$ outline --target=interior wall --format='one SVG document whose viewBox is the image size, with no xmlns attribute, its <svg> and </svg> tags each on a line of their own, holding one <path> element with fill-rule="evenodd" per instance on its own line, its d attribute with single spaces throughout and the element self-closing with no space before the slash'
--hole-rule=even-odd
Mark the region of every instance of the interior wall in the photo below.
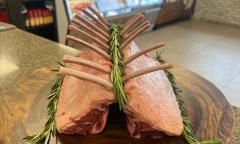
<svg viewBox="0 0 240 144">
<path fill-rule="evenodd" d="M 197 0 L 196 6 L 195 9 L 194 18 L 208 21 L 212 21 L 222 23 L 240 26 L 240 0 Z"/>
<path fill-rule="evenodd" d="M 63 0 L 57 0 L 59 1 L 55 1 L 57 16 L 58 32 L 58 36 L 59 42 L 65 44 L 65 37 L 67 33 L 67 29 L 68 23 L 67 17 L 64 5 Z"/>
</svg>

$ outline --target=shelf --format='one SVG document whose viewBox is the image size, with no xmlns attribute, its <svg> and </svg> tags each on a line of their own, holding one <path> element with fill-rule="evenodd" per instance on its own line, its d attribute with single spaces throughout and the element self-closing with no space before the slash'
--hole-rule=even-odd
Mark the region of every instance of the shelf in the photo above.
<svg viewBox="0 0 240 144">
<path fill-rule="evenodd" d="M 32 9 L 46 9 L 46 6 L 50 5 L 54 7 L 52 8 L 55 9 L 55 5 L 54 0 L 8 0 L 7 5 L 9 17 L 10 18 L 9 21 L 16 26 L 21 29 L 29 32 L 46 38 L 54 41 L 58 41 L 57 24 L 56 15 L 56 11 L 53 11 L 52 14 L 53 19 L 53 23 L 47 25 L 43 25 L 34 27 L 26 27 L 26 19 L 29 17 L 26 15 L 21 13 L 24 7 L 29 10 Z"/>
<path fill-rule="evenodd" d="M 45 0 L 22 0 L 22 2 L 45 2 Z"/>
<path fill-rule="evenodd" d="M 37 30 L 40 29 L 44 28 L 48 28 L 52 26 L 53 26 L 53 22 L 52 24 L 44 25 L 32 27 L 25 27 L 27 31 Z"/>
</svg>

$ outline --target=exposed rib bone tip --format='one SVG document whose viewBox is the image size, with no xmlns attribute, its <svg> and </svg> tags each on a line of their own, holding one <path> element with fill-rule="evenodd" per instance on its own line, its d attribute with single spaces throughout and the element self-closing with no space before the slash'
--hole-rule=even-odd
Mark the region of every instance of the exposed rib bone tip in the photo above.
<svg viewBox="0 0 240 144">
<path fill-rule="evenodd" d="M 69 25 L 68 28 L 70 30 L 74 29 L 74 26 L 73 25 Z"/>
<path fill-rule="evenodd" d="M 68 59 L 69 57 L 69 55 L 64 55 L 62 59 L 64 61 Z"/>
<path fill-rule="evenodd" d="M 130 33 L 128 37 L 125 39 L 120 47 L 121 49 L 124 48 L 132 41 L 140 34 L 150 27 L 151 23 L 150 25 L 150 22 L 147 21 L 145 22 L 141 25 L 137 27 L 134 31 Z"/>
<path fill-rule="evenodd" d="M 160 42 L 156 44 L 156 45 L 160 46 L 158 45 L 165 46 L 165 42 Z"/>
<path fill-rule="evenodd" d="M 152 26 L 150 25 L 152 24 L 148 21 L 146 21 L 146 25 Z"/>
<path fill-rule="evenodd" d="M 133 78 L 149 73 L 160 70 L 163 70 L 172 68 L 174 66 L 171 64 L 161 64 L 163 65 L 159 65 L 146 68 L 142 69 L 132 73 L 128 74 L 124 76 L 123 80 L 126 81 Z"/>
<path fill-rule="evenodd" d="M 144 15 L 140 13 L 139 15 L 141 18 L 141 19 L 145 17 Z"/>
<path fill-rule="evenodd" d="M 167 69 L 172 69 L 174 67 L 173 64 L 166 64 Z"/>
<path fill-rule="evenodd" d="M 69 38 L 70 40 L 72 36 L 68 35 L 64 38 L 68 40 Z"/>
<path fill-rule="evenodd" d="M 58 73 L 62 75 L 65 75 L 63 71 L 63 67 L 60 67 Z"/>
<path fill-rule="evenodd" d="M 77 20 L 74 18 L 70 20 L 72 21 L 70 22 L 73 22 Z"/>
</svg>

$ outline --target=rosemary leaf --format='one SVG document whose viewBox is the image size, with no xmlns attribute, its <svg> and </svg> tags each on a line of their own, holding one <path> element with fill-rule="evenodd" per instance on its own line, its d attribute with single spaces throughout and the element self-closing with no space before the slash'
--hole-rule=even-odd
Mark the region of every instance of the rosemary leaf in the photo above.
<svg viewBox="0 0 240 144">
<path fill-rule="evenodd" d="M 111 74 L 111 80 L 113 84 L 113 90 L 114 94 L 117 98 L 119 105 L 120 110 L 124 109 L 125 106 L 127 102 L 127 98 L 126 97 L 123 89 L 124 85 L 123 79 L 122 78 L 124 75 L 125 74 L 123 64 L 123 59 L 122 54 L 119 48 L 122 41 L 122 36 L 120 35 L 121 29 L 122 31 L 122 26 L 114 24 L 113 24 L 111 25 L 110 26 L 110 40 L 108 41 L 109 49 L 108 53 L 113 64 Z"/>
<path fill-rule="evenodd" d="M 63 81 L 63 77 L 62 75 L 58 75 L 58 77 L 53 86 L 51 90 L 51 92 L 48 97 L 48 101 L 49 101 L 47 106 L 48 110 L 48 119 L 44 126 L 44 129 L 40 132 L 39 133 L 24 137 L 23 140 L 32 144 L 49 144 L 51 137 L 54 136 L 52 137 L 56 136 L 56 132 L 55 115 L 56 111 L 61 89 L 61 86 Z M 59 63 L 61 66 L 65 66 L 65 65 L 59 62 Z"/>
<path fill-rule="evenodd" d="M 182 137 L 190 144 L 222 144 L 221 140 L 211 140 L 199 142 L 196 137 L 193 133 L 192 125 L 188 117 L 188 113 L 186 108 L 184 106 L 184 102 L 182 96 L 180 95 L 181 91 L 177 86 L 174 75 L 169 71 L 168 70 L 164 70 L 166 74 L 166 75 L 170 82 L 177 100 L 181 114 L 182 115 L 184 128 L 182 133 Z M 162 64 L 166 63 L 165 62 L 165 60 L 161 58 L 161 53 L 157 53 L 156 55 L 156 59 Z"/>
<path fill-rule="evenodd" d="M 65 63 L 63 63 L 59 61 L 56 62 L 60 65 L 59 66 L 65 67 Z"/>
</svg>

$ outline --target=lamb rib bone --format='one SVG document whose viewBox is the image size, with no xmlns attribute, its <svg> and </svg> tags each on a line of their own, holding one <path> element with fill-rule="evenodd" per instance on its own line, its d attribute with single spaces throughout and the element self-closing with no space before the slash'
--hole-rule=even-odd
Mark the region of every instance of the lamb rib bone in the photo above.
<svg viewBox="0 0 240 144">
<path fill-rule="evenodd" d="M 138 71 L 128 74 L 123 77 L 123 79 L 125 82 L 129 80 L 130 79 L 143 75 L 149 73 L 160 70 L 169 69 L 173 67 L 173 65 L 171 64 L 161 64 L 163 65 L 149 67 L 147 68 L 142 69 Z"/>
<path fill-rule="evenodd" d="M 107 25 L 106 25 L 98 18 L 97 18 L 87 11 L 88 8 L 84 9 L 83 7 L 81 10 L 81 11 L 93 20 L 97 23 L 103 28 L 105 32 L 109 33 L 109 29 L 108 29 Z"/>
<path fill-rule="evenodd" d="M 83 79 L 98 83 L 99 84 L 105 86 L 109 88 L 113 88 L 109 86 L 111 85 L 109 84 L 102 82 L 107 80 L 98 80 L 102 78 L 99 78 L 93 75 L 89 74 L 85 72 L 81 72 L 76 70 L 61 67 L 59 73 L 65 75 L 70 75 L 76 77 L 80 79 Z M 160 70 L 169 69 L 173 67 L 172 64 L 161 64 L 163 65 L 153 66 L 148 68 L 142 69 L 138 71 L 125 75 L 123 79 L 125 83 L 128 80 L 145 74 Z M 74 61 L 74 63 L 78 63 L 76 64 L 83 63 L 76 61 Z M 96 69 L 98 69 L 97 67 Z"/>
<path fill-rule="evenodd" d="M 110 74 L 111 70 L 106 68 L 101 65 L 96 63 L 89 60 L 87 60 L 83 58 L 79 58 L 71 56 L 65 55 L 64 55 L 62 60 L 67 63 L 72 63 L 88 66 L 99 70 Z"/>
<path fill-rule="evenodd" d="M 98 32 L 106 38 L 108 39 L 109 38 L 109 34 L 105 32 L 101 29 L 99 28 L 91 22 L 88 20 L 82 17 L 81 15 L 77 14 L 76 14 L 75 18 L 76 17 L 87 25 L 93 28 L 94 30 Z"/>
<path fill-rule="evenodd" d="M 139 12 L 140 13 L 137 13 L 129 19 L 126 23 L 126 25 L 131 24 L 133 21 L 134 20 L 138 17 L 140 16 L 138 15 L 142 15 L 145 16 L 143 14 Z M 125 27 L 126 27 L 126 26 L 125 25 Z"/>
<path fill-rule="evenodd" d="M 123 36 L 128 33 L 128 32 L 130 29 L 134 29 L 134 28 L 140 21 L 144 19 L 144 15 L 140 14 L 139 14 L 135 16 L 131 19 L 130 19 L 125 28 L 121 31 L 121 35 L 123 35 Z"/>
<path fill-rule="evenodd" d="M 145 21 L 145 22 L 139 25 L 137 26 L 139 27 L 137 27 L 130 32 L 126 35 L 123 37 L 126 38 L 131 37 L 133 35 L 135 35 L 133 34 L 137 32 L 136 31 L 146 26 L 148 26 L 150 27 L 151 25 L 149 21 Z M 145 28 L 147 29 L 149 27 Z M 144 32 L 144 31 L 143 30 L 143 32 Z M 136 37 L 137 37 L 137 36 L 136 35 Z"/>
<path fill-rule="evenodd" d="M 92 50 L 103 56 L 108 59 L 109 59 L 109 56 L 106 52 L 99 48 L 91 44 L 84 41 L 73 36 L 67 35 L 66 38 L 68 40 L 74 41 L 74 42 L 82 44 L 86 46 Z"/>
<path fill-rule="evenodd" d="M 94 35 L 96 35 L 96 37 L 100 39 L 105 43 L 107 43 L 108 39 L 97 32 L 92 29 L 91 28 L 91 27 L 86 25 L 86 24 L 81 23 L 77 20 L 73 18 L 71 21 L 72 21 L 72 23 L 76 24 L 76 25 L 81 27 L 85 29 Z"/>
<path fill-rule="evenodd" d="M 100 15 L 94 8 L 90 7 L 87 8 L 96 15 L 105 25 L 108 25 L 108 23 L 105 19 L 105 18 Z"/>
<path fill-rule="evenodd" d="M 124 40 L 121 46 L 120 45 L 120 49 L 124 49 L 128 44 L 136 38 L 139 34 L 143 32 L 150 27 L 150 23 L 148 22 L 143 23 L 142 25 L 135 29 L 137 30 L 130 33 L 132 34 L 127 36 L 129 37 L 125 39 Z"/>
<path fill-rule="evenodd" d="M 109 89 L 112 89 L 113 86 L 111 82 L 104 79 L 98 77 L 94 75 L 84 72 L 83 72 L 76 70 L 68 68 L 62 67 L 60 67 L 59 72 L 59 74 L 66 75 L 70 75 L 76 77 L 80 79 L 91 81 L 91 82 L 96 83 L 105 87 Z"/>
<path fill-rule="evenodd" d="M 159 48 L 163 47 L 165 44 L 163 42 L 159 42 L 161 43 L 155 44 L 155 45 L 145 49 L 141 50 L 126 58 L 125 57 L 124 64 L 125 65 L 126 65 L 135 59 L 144 54 L 148 52 L 156 49 Z"/>
<path fill-rule="evenodd" d="M 75 32 L 79 34 L 81 34 L 85 36 L 86 36 L 92 40 L 94 41 L 92 42 L 96 42 L 94 43 L 101 45 L 99 47 L 104 49 L 105 50 L 109 49 L 108 48 L 107 44 L 104 43 L 100 40 L 93 36 L 78 28 L 72 25 L 69 25 L 69 30 Z"/>
</svg>

